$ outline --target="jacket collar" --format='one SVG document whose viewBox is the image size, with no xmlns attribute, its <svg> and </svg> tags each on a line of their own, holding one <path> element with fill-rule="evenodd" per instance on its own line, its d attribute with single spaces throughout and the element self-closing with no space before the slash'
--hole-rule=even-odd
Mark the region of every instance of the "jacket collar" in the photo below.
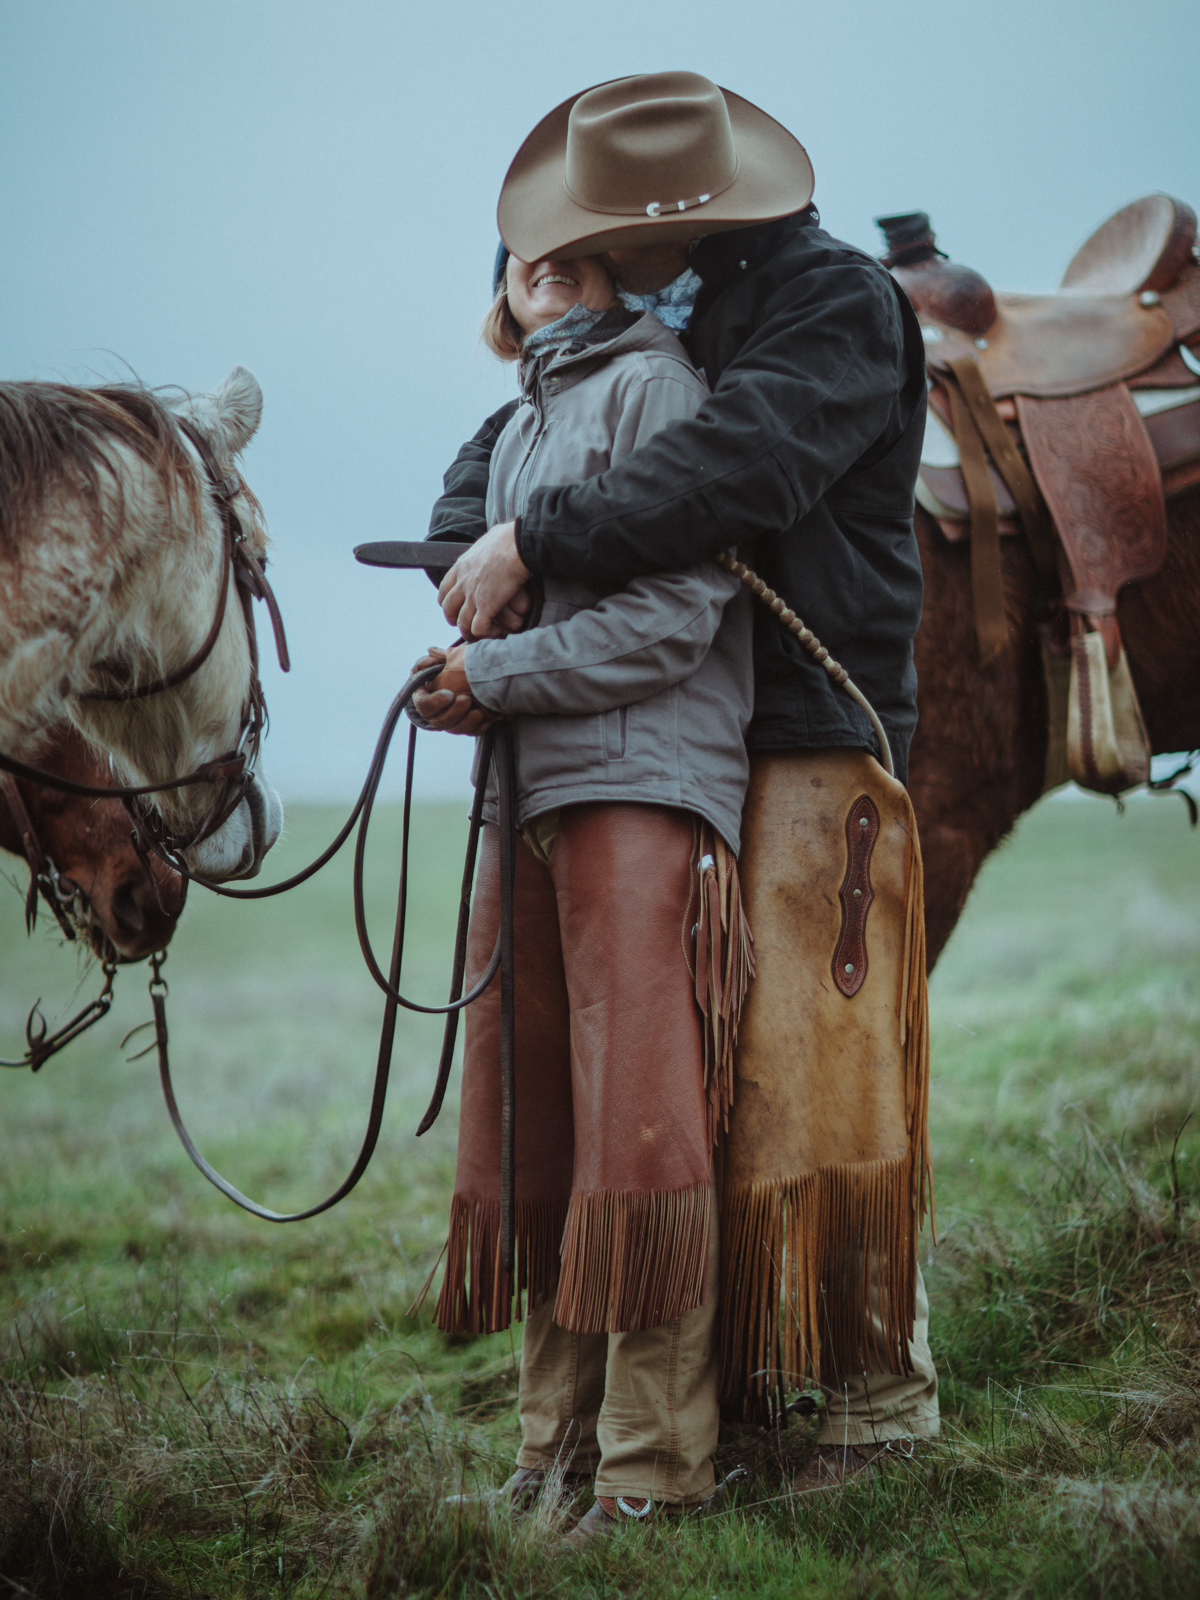
<svg viewBox="0 0 1200 1600">
<path fill-rule="evenodd" d="M 767 222 L 740 229 L 709 235 L 700 240 L 690 254 L 689 264 L 701 279 L 703 285 L 692 316 L 691 325 L 730 283 L 759 268 L 792 239 L 804 231 L 819 226 L 819 217 L 815 207 L 810 205 L 801 211 Z"/>
<path fill-rule="evenodd" d="M 644 312 L 609 339 L 569 354 L 558 354 L 548 361 L 536 359 L 523 366 L 521 372 L 522 397 L 532 400 L 549 377 L 566 387 L 584 376 L 596 366 L 607 362 L 616 356 L 654 349 L 687 360 L 677 335 L 665 327 L 652 312 Z"/>
</svg>

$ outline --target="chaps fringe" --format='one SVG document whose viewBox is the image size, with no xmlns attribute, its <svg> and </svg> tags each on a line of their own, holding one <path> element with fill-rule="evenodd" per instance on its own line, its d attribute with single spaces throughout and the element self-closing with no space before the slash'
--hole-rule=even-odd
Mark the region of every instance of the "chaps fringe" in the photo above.
<svg viewBox="0 0 1200 1600">
<path fill-rule="evenodd" d="M 911 1370 L 908 1347 L 914 1321 L 917 1232 L 928 1210 L 933 1217 L 933 1192 L 928 1130 L 929 1042 L 922 867 L 915 820 L 910 809 L 909 848 L 906 870 L 906 942 L 900 1013 L 910 1153 L 898 1159 L 831 1166 L 790 1179 L 759 1182 L 722 1193 L 720 1343 L 722 1411 L 731 1420 L 767 1425 L 781 1413 L 786 1394 L 810 1379 L 837 1384 L 840 1375 L 882 1370 L 901 1373 Z"/>
<path fill-rule="evenodd" d="M 908 1345 L 914 1314 L 916 1256 L 911 1204 L 913 1161 L 907 1158 L 828 1168 L 796 1179 L 760 1183 L 723 1197 L 721 1230 L 722 1282 L 720 1329 L 722 1410 L 730 1420 L 767 1424 L 780 1412 L 787 1394 L 811 1379 L 835 1380 L 838 1373 L 909 1370 Z"/>
<path fill-rule="evenodd" d="M 624 1332 L 659 1327 L 704 1303 L 713 1193 L 708 1182 L 673 1191 L 627 1192 L 601 1191 L 571 1196 L 562 1251 L 562 1270 L 554 1313 L 555 1323 L 567 1330 L 584 1333 Z"/>
<path fill-rule="evenodd" d="M 513 1316 L 513 1283 L 500 1266 L 500 1203 L 457 1194 L 452 1197 L 446 1268 L 436 1311 L 436 1324 L 444 1332 L 491 1333 L 509 1327 Z M 526 1308 L 530 1309 L 554 1294 L 559 1268 L 559 1250 L 568 1207 L 564 1200 L 516 1203 L 516 1318 L 520 1321 Z"/>
<path fill-rule="evenodd" d="M 685 913 L 682 942 L 688 970 L 694 981 L 696 1003 L 703 1019 L 702 1036 L 707 1129 L 710 1147 L 714 1145 L 721 1131 L 728 1131 L 728 1117 L 734 1094 L 734 1056 L 741 1011 L 755 971 L 752 933 L 744 911 L 736 858 L 709 823 L 696 819 L 693 837 L 694 876 Z"/>
</svg>

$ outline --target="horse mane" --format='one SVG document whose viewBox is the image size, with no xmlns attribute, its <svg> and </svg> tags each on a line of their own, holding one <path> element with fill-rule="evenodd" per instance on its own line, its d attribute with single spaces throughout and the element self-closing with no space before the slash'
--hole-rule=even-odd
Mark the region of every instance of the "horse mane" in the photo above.
<svg viewBox="0 0 1200 1600">
<path fill-rule="evenodd" d="M 112 456 L 114 445 L 133 452 L 158 478 L 169 506 L 181 485 L 194 513 L 198 510 L 200 490 L 194 466 L 182 442 L 175 416 L 155 394 L 142 387 L 113 385 L 89 389 L 43 382 L 0 383 L 0 553 L 16 559 L 24 536 L 53 491 L 65 489 L 79 495 L 96 530 L 102 526 L 102 478 L 122 493 L 121 475 Z"/>
</svg>

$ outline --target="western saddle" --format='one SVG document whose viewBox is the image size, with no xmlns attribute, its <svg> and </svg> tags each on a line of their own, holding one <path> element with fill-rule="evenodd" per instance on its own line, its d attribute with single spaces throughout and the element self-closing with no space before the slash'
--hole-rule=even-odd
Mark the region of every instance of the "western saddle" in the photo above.
<svg viewBox="0 0 1200 1600">
<path fill-rule="evenodd" d="M 889 248 L 882 259 L 912 299 L 925 335 L 931 408 L 917 497 L 952 543 L 970 536 L 973 601 L 980 658 L 987 666 L 1009 647 L 999 539 L 1024 535 L 1037 568 L 1046 602 L 1041 644 L 1051 714 L 1045 788 L 1070 779 L 1112 795 L 1150 780 L 1150 747 L 1117 625 L 1116 597 L 1123 584 L 1157 573 L 1167 555 L 1166 501 L 1200 485 L 1200 262 L 1196 258 L 1197 215 L 1184 203 L 1158 193 L 1137 201 L 1112 215 L 1074 254 L 1057 293 L 1039 296 L 995 293 L 977 272 L 946 260 L 923 212 L 878 219 Z"/>
</svg>

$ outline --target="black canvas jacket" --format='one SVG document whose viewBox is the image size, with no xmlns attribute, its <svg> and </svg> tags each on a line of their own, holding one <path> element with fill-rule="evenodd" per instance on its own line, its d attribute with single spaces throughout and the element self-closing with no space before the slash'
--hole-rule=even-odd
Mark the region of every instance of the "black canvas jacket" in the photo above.
<svg viewBox="0 0 1200 1600">
<path fill-rule="evenodd" d="M 703 283 L 684 342 L 714 391 L 694 419 L 668 426 L 634 454 L 594 479 L 534 492 L 517 529 L 521 557 L 534 574 L 579 577 L 598 589 L 616 590 L 639 574 L 687 568 L 732 546 L 795 609 L 864 692 L 886 727 L 902 779 L 917 715 L 913 639 L 920 619 L 922 582 L 912 517 L 925 414 L 925 355 L 916 315 L 888 272 L 870 256 L 825 234 L 811 210 L 770 223 L 707 237 L 689 259 Z M 747 738 L 752 750 L 875 745 L 868 719 L 763 606 L 755 622 L 755 713 Z M 499 410 L 460 451 L 431 517 L 430 538 L 473 540 L 483 532 L 489 455 L 516 402 Z"/>
</svg>

